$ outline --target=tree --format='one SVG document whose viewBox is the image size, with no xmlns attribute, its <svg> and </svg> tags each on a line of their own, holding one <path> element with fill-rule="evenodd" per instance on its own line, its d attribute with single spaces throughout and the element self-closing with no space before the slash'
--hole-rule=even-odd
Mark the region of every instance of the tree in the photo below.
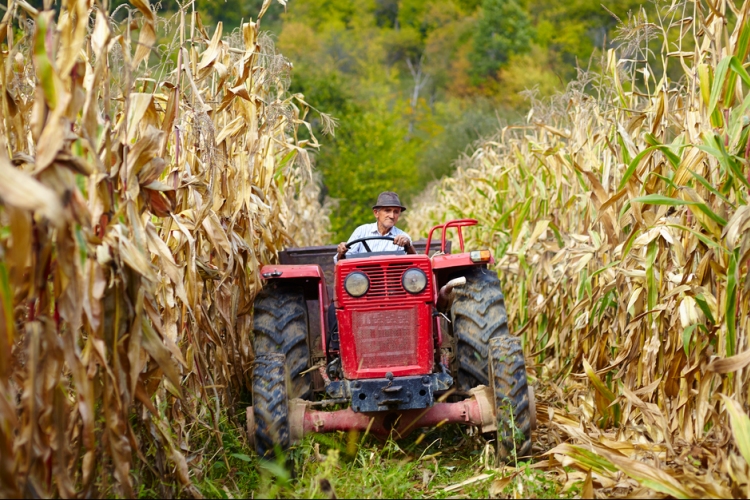
<svg viewBox="0 0 750 500">
<path fill-rule="evenodd" d="M 469 58 L 472 65 L 471 73 L 476 83 L 487 77 L 495 77 L 498 72 L 513 54 L 522 54 L 528 52 L 532 38 L 532 29 L 528 15 L 516 0 L 482 0 L 482 12 L 478 21 L 473 50 Z"/>
<path fill-rule="evenodd" d="M 335 241 L 345 241 L 358 225 L 373 221 L 371 208 L 380 191 L 397 191 L 403 201 L 418 190 L 417 155 L 422 145 L 417 139 L 406 140 L 408 125 L 402 116 L 402 110 L 389 110 L 383 103 L 371 102 L 364 108 L 358 105 L 348 114 L 343 117 L 334 139 L 324 144 L 317 162 L 318 168 L 323 172 L 325 189 L 330 197 L 337 201 L 338 205 L 330 217 Z"/>
</svg>

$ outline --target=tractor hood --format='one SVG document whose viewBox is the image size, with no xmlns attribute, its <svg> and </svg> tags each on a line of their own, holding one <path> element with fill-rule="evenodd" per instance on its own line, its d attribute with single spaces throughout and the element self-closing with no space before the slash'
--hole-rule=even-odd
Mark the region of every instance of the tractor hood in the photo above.
<svg viewBox="0 0 750 500">
<path fill-rule="evenodd" d="M 346 379 L 381 378 L 387 375 L 400 376 L 429 374 L 433 371 L 434 357 L 433 320 L 432 315 L 436 291 L 429 257 L 422 255 L 390 255 L 361 259 L 348 259 L 337 262 L 335 276 L 335 290 L 343 372 Z M 361 282 L 366 279 L 367 284 L 366 291 L 360 296 L 353 296 L 346 288 L 346 279 L 354 273 Z M 404 282 L 410 273 L 424 274 L 425 284 L 423 290 L 410 292 Z"/>
</svg>

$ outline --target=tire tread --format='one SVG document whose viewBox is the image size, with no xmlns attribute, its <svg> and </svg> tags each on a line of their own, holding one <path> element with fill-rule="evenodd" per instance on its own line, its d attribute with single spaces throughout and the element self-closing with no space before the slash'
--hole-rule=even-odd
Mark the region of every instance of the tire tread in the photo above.
<svg viewBox="0 0 750 500">
<path fill-rule="evenodd" d="M 495 272 L 479 267 L 471 269 L 464 274 L 467 280 L 464 286 L 455 288 L 455 297 L 451 310 L 453 321 L 453 330 L 457 341 L 456 354 L 458 363 L 457 384 L 459 390 L 466 392 L 479 385 L 489 385 L 488 357 L 490 340 L 497 337 L 509 335 L 504 297 L 500 288 L 500 282 Z"/>
<path fill-rule="evenodd" d="M 513 459 L 514 448 L 517 459 L 529 456 L 531 449 L 531 419 L 528 387 L 524 357 L 522 346 L 519 338 L 508 335 L 494 338 L 490 342 L 490 361 L 492 365 L 492 385 L 495 397 L 495 402 L 498 432 L 497 447 L 498 459 L 507 462 Z"/>
</svg>

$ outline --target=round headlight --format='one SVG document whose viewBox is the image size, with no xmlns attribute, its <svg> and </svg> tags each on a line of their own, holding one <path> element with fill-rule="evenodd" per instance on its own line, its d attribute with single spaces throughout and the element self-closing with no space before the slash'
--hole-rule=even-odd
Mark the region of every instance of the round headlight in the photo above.
<svg viewBox="0 0 750 500">
<path fill-rule="evenodd" d="M 416 294 L 422 292 L 425 288 L 427 284 L 427 278 L 424 272 L 416 268 L 411 268 L 404 273 L 402 279 L 402 283 L 405 289 L 412 294 Z"/>
<path fill-rule="evenodd" d="M 361 297 L 369 290 L 369 280 L 364 273 L 355 271 L 349 274 L 346 278 L 344 284 L 345 291 L 354 297 Z"/>
</svg>

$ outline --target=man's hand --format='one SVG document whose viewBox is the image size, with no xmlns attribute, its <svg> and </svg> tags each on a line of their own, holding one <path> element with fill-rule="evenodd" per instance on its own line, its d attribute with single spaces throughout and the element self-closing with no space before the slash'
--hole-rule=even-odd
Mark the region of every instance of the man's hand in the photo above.
<svg viewBox="0 0 750 500">
<path fill-rule="evenodd" d="M 348 250 L 346 247 L 347 243 L 346 242 L 342 242 L 338 245 L 337 250 L 338 258 L 340 259 L 345 258 L 345 255 Z"/>
<path fill-rule="evenodd" d="M 409 238 L 404 235 L 398 235 L 394 237 L 393 243 L 398 246 L 402 247 L 406 247 L 410 246 L 411 242 L 410 242 Z"/>
</svg>

